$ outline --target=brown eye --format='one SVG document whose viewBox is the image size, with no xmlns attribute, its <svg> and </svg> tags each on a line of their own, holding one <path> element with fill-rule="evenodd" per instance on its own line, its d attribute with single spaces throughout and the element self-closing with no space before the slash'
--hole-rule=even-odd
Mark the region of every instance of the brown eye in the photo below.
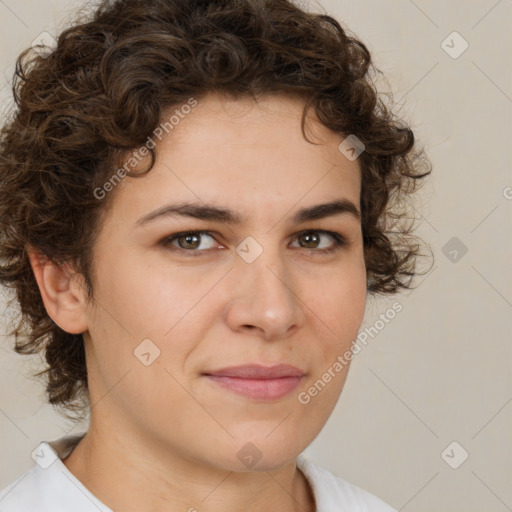
<svg viewBox="0 0 512 512">
<path fill-rule="evenodd" d="M 202 252 L 215 246 L 213 244 L 209 247 L 203 247 L 199 249 L 203 242 L 203 237 L 208 237 L 213 240 L 211 234 L 205 231 L 193 231 L 191 232 L 185 232 L 176 234 L 168 237 L 162 242 L 164 246 L 171 246 L 179 250 L 182 250 L 190 252 Z"/>
<path fill-rule="evenodd" d="M 185 235 L 181 235 L 176 239 L 180 248 L 189 249 L 197 249 L 197 248 L 200 244 L 200 235 L 194 234 L 189 234 Z"/>
<path fill-rule="evenodd" d="M 295 237 L 299 244 L 299 248 L 307 250 L 312 253 L 328 254 L 333 252 L 344 246 L 348 245 L 348 241 L 339 233 L 322 230 L 311 230 L 301 232 Z M 205 237 L 215 240 L 211 233 L 206 231 L 190 231 L 186 232 L 177 233 L 165 238 L 161 243 L 165 247 L 180 252 L 187 253 L 191 256 L 198 256 L 210 249 L 216 248 L 214 243 L 204 246 Z M 330 237 L 331 243 L 323 243 L 324 238 L 327 242 Z"/>
<path fill-rule="evenodd" d="M 318 244 L 320 238 L 317 233 L 313 232 L 308 232 L 299 235 L 299 240 L 304 243 L 307 248 L 316 248 L 316 244 Z"/>
<path fill-rule="evenodd" d="M 326 253 L 330 253 L 335 251 L 348 244 L 347 240 L 343 236 L 338 233 L 322 230 L 316 231 L 305 231 L 298 234 L 297 238 L 302 248 L 309 249 L 313 249 L 313 252 Z M 318 247 L 322 240 L 322 236 L 327 236 L 335 241 L 326 247 Z"/>
</svg>

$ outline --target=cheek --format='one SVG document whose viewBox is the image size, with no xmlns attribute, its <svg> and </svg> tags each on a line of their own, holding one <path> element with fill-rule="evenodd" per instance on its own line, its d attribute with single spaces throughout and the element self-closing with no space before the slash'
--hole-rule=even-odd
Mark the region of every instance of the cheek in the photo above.
<svg viewBox="0 0 512 512">
<path fill-rule="evenodd" d="M 306 401 L 299 401 L 306 411 L 315 411 L 314 420 L 310 416 L 304 421 L 326 422 L 340 395 L 345 383 L 352 360 L 351 347 L 356 339 L 364 316 L 366 299 L 366 273 L 364 267 L 353 266 L 350 271 L 333 272 L 330 279 L 325 281 L 321 292 L 309 294 L 304 303 L 310 305 L 309 322 L 314 328 L 315 349 L 309 354 L 309 359 L 312 363 L 312 374 L 302 389 L 301 399 Z"/>
<path fill-rule="evenodd" d="M 312 316 L 311 321 L 320 329 L 324 329 L 326 336 L 321 338 L 330 341 L 329 345 L 345 344 L 355 339 L 364 315 L 367 289 L 366 273 L 364 263 L 340 268 L 324 273 L 315 280 L 305 277 L 303 291 L 303 301 Z"/>
<path fill-rule="evenodd" d="M 197 273 L 184 272 L 179 268 L 172 268 L 171 265 L 143 264 L 144 256 L 139 254 L 139 258 L 124 258 L 119 261 L 110 261 L 103 266 L 99 280 L 101 284 L 99 300 L 112 312 L 113 328 L 130 333 L 135 339 L 149 337 L 164 338 L 171 329 L 183 319 L 204 293 L 205 283 Z"/>
<path fill-rule="evenodd" d="M 130 388 L 130 396 L 144 395 L 148 386 L 153 390 L 155 381 L 165 382 L 172 387 L 169 374 L 163 372 L 165 368 L 181 369 L 187 357 L 201 338 L 204 330 L 211 323 L 201 299 L 211 285 L 203 276 L 182 270 L 141 264 L 126 257 L 116 262 L 112 261 L 102 266 L 97 280 L 102 285 L 98 287 L 97 308 L 91 320 L 89 331 L 93 341 L 96 364 L 106 386 L 111 387 L 129 371 L 129 380 L 137 382 L 134 388 Z M 149 365 L 144 365 L 144 357 Z"/>
</svg>

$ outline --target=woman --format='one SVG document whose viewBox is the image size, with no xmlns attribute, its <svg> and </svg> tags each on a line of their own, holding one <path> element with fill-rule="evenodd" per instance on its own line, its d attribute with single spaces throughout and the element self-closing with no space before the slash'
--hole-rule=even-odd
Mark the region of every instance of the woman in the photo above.
<svg viewBox="0 0 512 512">
<path fill-rule="evenodd" d="M 33 451 L 34 467 L 0 494 L 1 511 L 162 510 L 392 511 L 383 501 L 300 456 L 326 423 L 342 391 L 352 357 L 351 350 L 363 318 L 367 294 L 390 293 L 410 286 L 419 249 L 404 222 L 403 198 L 430 169 L 409 128 L 396 119 L 379 98 L 369 76 L 372 60 L 365 46 L 330 17 L 305 12 L 288 0 L 130 0 L 102 3 L 91 19 L 65 30 L 51 54 L 27 52 L 20 56 L 15 87 L 18 110 L 2 130 L 0 155 L 1 283 L 15 288 L 23 317 L 16 333 L 18 353 L 45 352 L 48 400 L 70 417 L 91 417 L 88 432 L 41 444 Z"/>
</svg>

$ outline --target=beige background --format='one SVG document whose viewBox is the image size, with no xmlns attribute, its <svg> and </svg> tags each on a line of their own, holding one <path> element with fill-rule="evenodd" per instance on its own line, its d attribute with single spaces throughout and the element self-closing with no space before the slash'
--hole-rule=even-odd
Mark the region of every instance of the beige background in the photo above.
<svg viewBox="0 0 512 512">
<path fill-rule="evenodd" d="M 374 337 L 355 360 L 345 389 L 332 417 L 305 455 L 346 479 L 374 493 L 400 510 L 422 512 L 499 512 L 512 510 L 512 345 L 511 341 L 512 295 L 512 198 L 511 149 L 512 145 L 511 0 L 434 1 L 417 0 L 323 0 L 318 3 L 367 44 L 379 68 L 385 71 L 401 110 L 427 148 L 435 170 L 418 203 L 419 233 L 430 244 L 436 256 L 433 269 L 413 291 L 392 298 L 370 301 L 362 330 L 372 325 L 397 299 L 404 309 Z M 41 440 L 51 440 L 87 427 L 70 425 L 44 404 L 42 386 L 28 377 L 39 361 L 11 353 L 12 340 L 3 335 L 0 340 L 0 489 L 34 464 L 29 454 Z M 60 0 L 0 0 L 0 110 L 9 93 L 7 85 L 16 55 L 44 30 L 54 35 L 56 28 L 80 2 Z M 447 55 L 441 44 L 455 30 L 470 44 L 457 59 Z M 455 440 L 459 445 L 446 457 L 454 466 L 464 449 L 470 454 L 466 462 L 453 470 L 440 455 Z M 447 41 L 452 53 L 460 50 L 461 41 L 451 35 Z M 449 242 L 459 244 L 456 263 Z M 468 248 L 461 258 L 461 244 Z"/>
</svg>

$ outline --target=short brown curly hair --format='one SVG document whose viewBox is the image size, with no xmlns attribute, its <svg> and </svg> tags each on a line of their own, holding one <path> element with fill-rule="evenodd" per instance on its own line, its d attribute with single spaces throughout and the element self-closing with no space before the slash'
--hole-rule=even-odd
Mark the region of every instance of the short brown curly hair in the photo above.
<svg viewBox="0 0 512 512">
<path fill-rule="evenodd" d="M 55 264 L 70 262 L 84 278 L 90 298 L 93 294 L 91 251 L 101 226 L 101 215 L 112 201 L 113 194 L 98 199 L 93 191 L 107 180 L 123 155 L 143 145 L 162 119 L 163 110 L 215 91 L 239 97 L 279 93 L 300 95 L 306 102 L 302 122 L 302 132 L 307 111 L 312 106 L 321 122 L 329 129 L 345 136 L 353 134 L 366 145 L 359 159 L 362 172 L 361 210 L 368 293 L 392 294 L 401 288 L 410 288 L 420 248 L 408 225 L 396 222 L 410 217 L 405 197 L 415 191 L 418 181 L 432 171 L 423 149 L 418 149 L 412 130 L 384 103 L 369 73 L 377 70 L 367 48 L 330 16 L 305 11 L 290 0 L 119 0 L 102 2 L 88 19 L 79 21 L 59 35 L 56 48 L 46 55 L 28 48 L 17 59 L 13 88 L 16 109 L 0 131 L 0 284 L 14 289 L 21 316 L 11 334 L 16 335 L 15 351 L 26 354 L 43 352 L 48 366 L 42 373 L 47 375 L 46 398 L 69 417 L 88 408 L 88 384 L 82 335 L 66 333 L 48 317 L 28 258 L 28 249 L 33 247 Z"/>
</svg>

